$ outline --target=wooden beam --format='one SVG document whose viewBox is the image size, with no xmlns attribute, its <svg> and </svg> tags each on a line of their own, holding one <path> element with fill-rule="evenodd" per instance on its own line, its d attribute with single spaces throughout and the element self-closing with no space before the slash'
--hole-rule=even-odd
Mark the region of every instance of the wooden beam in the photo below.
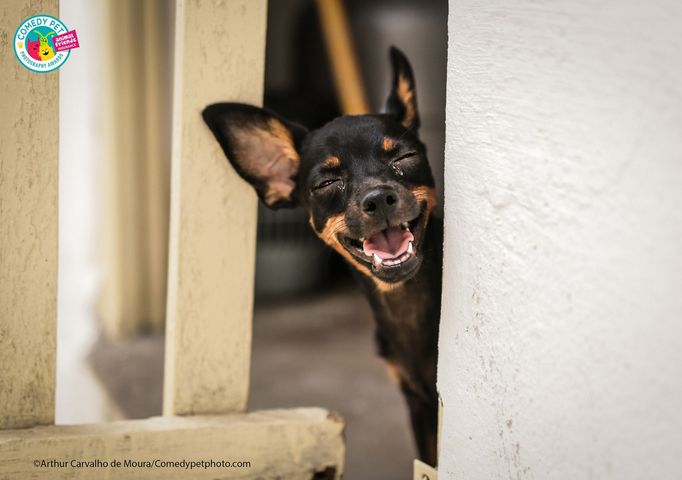
<svg viewBox="0 0 682 480">
<path fill-rule="evenodd" d="M 343 113 L 347 115 L 368 114 L 369 110 L 356 54 L 353 45 L 351 32 L 342 0 L 316 0 L 319 14 L 321 27 L 329 57 L 339 102 Z"/>
<path fill-rule="evenodd" d="M 35 1 L 28 4 L 23 0 L 4 1 L 0 13 L 0 29 L 5 40 L 0 49 L 0 83 L 2 90 L 0 97 L 0 219 L 0 429 L 24 427 L 52 423 L 54 416 L 58 239 L 58 112 L 59 96 L 57 71 L 43 74 L 30 71 L 19 64 L 13 53 L 13 35 L 22 20 L 38 13 L 58 16 L 58 0 Z"/>
<path fill-rule="evenodd" d="M 223 479 L 278 478 L 309 480 L 313 478 L 340 479 L 343 471 L 344 452 L 343 423 L 335 414 L 319 408 L 275 410 L 220 416 L 162 417 L 91 425 L 38 427 L 29 429 L 0 432 L 0 478 L 45 479 L 99 479 L 134 480 L 157 479 Z M 160 466 L 144 467 L 124 467 L 126 460 L 139 462 L 170 461 L 209 461 L 249 462 L 248 466 L 211 468 L 165 468 Z M 71 465 L 72 461 L 94 461 L 98 460 L 110 465 L 77 468 Z M 67 462 L 64 467 L 33 466 L 36 460 Z M 120 467 L 110 466 L 114 458 L 122 463 Z M 317 473 L 326 471 L 328 476 L 313 477 Z"/>
<path fill-rule="evenodd" d="M 231 167 L 201 118 L 201 111 L 209 104 L 221 101 L 239 101 L 255 104 L 262 102 L 266 19 L 266 0 L 228 0 L 221 2 L 187 2 L 179 0 L 176 9 L 175 73 L 173 143 L 171 185 L 171 214 L 164 398 L 164 413 L 172 415 L 237 412 L 246 409 L 250 365 L 257 200 L 252 188 L 242 181 Z"/>
</svg>

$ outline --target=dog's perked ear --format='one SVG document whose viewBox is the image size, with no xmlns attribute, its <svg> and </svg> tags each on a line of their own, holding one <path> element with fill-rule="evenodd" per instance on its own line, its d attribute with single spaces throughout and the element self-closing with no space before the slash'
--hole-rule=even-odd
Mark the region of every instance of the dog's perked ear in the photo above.
<svg viewBox="0 0 682 480">
<path fill-rule="evenodd" d="M 386 102 L 386 113 L 394 118 L 402 124 L 405 128 L 410 129 L 416 133 L 420 125 L 420 121 L 417 108 L 416 93 L 416 87 L 412 68 L 405 54 L 400 50 L 392 46 L 389 51 L 390 60 L 392 69 L 392 88 L 390 93 Z"/>
<path fill-rule="evenodd" d="M 208 106 L 203 112 L 203 118 L 215 136 L 228 159 L 240 176 L 253 186 L 261 200 L 270 208 L 291 208 L 297 205 L 297 182 L 300 160 L 300 146 L 308 132 L 305 128 L 264 109 L 239 103 L 221 103 Z"/>
</svg>

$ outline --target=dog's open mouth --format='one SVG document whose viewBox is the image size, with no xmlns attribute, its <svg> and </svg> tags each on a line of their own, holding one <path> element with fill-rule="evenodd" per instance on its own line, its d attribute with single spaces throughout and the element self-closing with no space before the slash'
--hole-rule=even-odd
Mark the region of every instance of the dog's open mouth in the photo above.
<svg viewBox="0 0 682 480">
<path fill-rule="evenodd" d="M 397 226 L 392 226 L 372 234 L 364 238 L 353 238 L 344 234 L 339 234 L 339 239 L 342 245 L 356 258 L 371 267 L 373 273 L 381 277 L 392 271 L 396 272 L 413 263 L 417 259 L 419 242 L 423 229 L 423 213 L 410 221 L 406 221 Z"/>
<path fill-rule="evenodd" d="M 406 261 L 414 254 L 414 236 L 409 227 L 409 223 L 405 222 L 401 226 L 388 228 L 374 234 L 362 241 L 362 250 L 365 256 L 372 259 L 373 266 L 376 268 L 397 266 Z"/>
</svg>

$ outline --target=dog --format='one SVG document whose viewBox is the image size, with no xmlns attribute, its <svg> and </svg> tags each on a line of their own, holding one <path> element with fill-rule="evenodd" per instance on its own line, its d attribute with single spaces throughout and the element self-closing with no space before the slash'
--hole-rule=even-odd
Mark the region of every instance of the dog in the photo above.
<svg viewBox="0 0 682 480">
<path fill-rule="evenodd" d="M 438 396 L 436 388 L 437 343 L 442 271 L 442 221 L 432 214 L 436 201 L 434 180 L 427 160 L 425 146 L 417 137 L 420 124 L 413 71 L 405 54 L 391 46 L 392 85 L 384 114 L 341 116 L 313 132 L 263 108 L 237 103 L 219 103 L 208 106 L 203 112 L 203 117 L 231 164 L 242 178 L 251 184 L 264 204 L 273 209 L 302 206 L 315 233 L 350 264 L 371 305 L 375 318 L 378 353 L 384 360 L 405 397 L 420 459 L 435 466 L 437 451 Z"/>
</svg>

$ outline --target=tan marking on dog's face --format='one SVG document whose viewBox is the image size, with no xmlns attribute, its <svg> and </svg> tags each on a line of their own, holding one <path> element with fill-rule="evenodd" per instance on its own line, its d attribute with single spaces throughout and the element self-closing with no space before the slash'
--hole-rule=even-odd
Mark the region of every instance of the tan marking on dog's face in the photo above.
<svg viewBox="0 0 682 480">
<path fill-rule="evenodd" d="M 371 277 L 373 276 L 366 265 L 363 264 L 350 254 L 340 242 L 338 238 L 338 234 L 343 234 L 348 231 L 345 219 L 345 215 L 341 213 L 328 218 L 322 231 L 317 231 L 314 227 L 312 216 L 310 218 L 310 223 L 315 231 L 322 241 L 341 255 L 358 270 Z"/>
<path fill-rule="evenodd" d="M 388 152 L 392 151 L 395 147 L 396 146 L 396 142 L 392 139 L 388 137 L 384 137 L 382 145 L 382 147 L 384 151 Z"/>
<path fill-rule="evenodd" d="M 379 291 L 386 292 L 390 292 L 402 287 L 402 282 L 393 284 L 382 281 L 373 275 L 371 271 L 371 266 L 362 263 L 351 254 L 340 242 L 338 236 L 340 234 L 345 234 L 348 230 L 345 220 L 345 215 L 341 213 L 328 218 L 322 231 L 318 231 L 315 227 L 312 215 L 310 216 L 309 221 L 310 225 L 321 240 L 331 248 L 337 252 L 353 266 L 359 271 L 369 277 L 374 283 Z"/>
<path fill-rule="evenodd" d="M 328 169 L 332 169 L 339 168 L 341 164 L 341 163 L 338 157 L 334 156 L 330 156 L 326 158 L 322 164 L 322 168 Z"/>
<path fill-rule="evenodd" d="M 399 75 L 397 89 L 398 96 L 405 107 L 405 114 L 402 123 L 404 127 L 409 128 L 415 118 L 416 111 L 414 99 L 414 92 L 409 81 L 402 75 Z"/>
<path fill-rule="evenodd" d="M 338 243 L 338 234 L 346 232 L 348 229 L 345 220 L 345 214 L 338 214 L 328 218 L 322 231 L 317 234 L 327 245 L 334 247 L 333 246 Z"/>
<path fill-rule="evenodd" d="M 415 198 L 419 202 L 426 202 L 429 213 L 435 207 L 437 203 L 437 199 L 434 187 L 426 186 L 418 186 L 410 189 L 411 192 Z"/>
<path fill-rule="evenodd" d="M 437 199 L 434 187 L 423 186 L 419 186 L 411 189 L 412 194 L 419 203 L 425 202 L 426 204 L 423 214 L 424 218 L 419 234 L 419 238 L 421 239 L 427 226 L 431 213 L 437 203 Z"/>
</svg>

